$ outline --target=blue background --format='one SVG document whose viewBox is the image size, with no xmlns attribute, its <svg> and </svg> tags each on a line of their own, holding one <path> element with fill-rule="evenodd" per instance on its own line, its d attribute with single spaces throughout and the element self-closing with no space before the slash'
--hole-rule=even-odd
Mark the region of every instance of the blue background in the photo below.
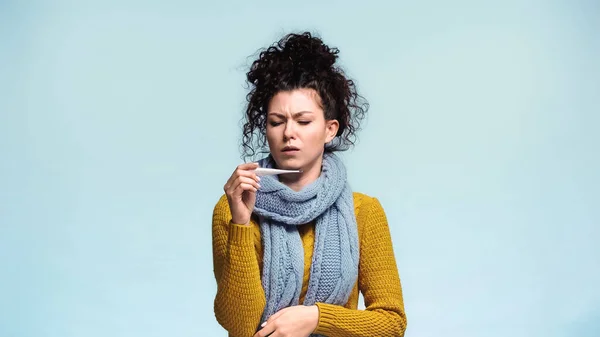
<svg viewBox="0 0 600 337">
<path fill-rule="evenodd" d="M 253 53 L 291 31 L 313 30 L 342 52 L 340 62 L 372 105 L 357 147 L 344 155 L 354 189 L 379 198 L 388 214 L 403 288 L 409 324 L 406 336 L 600 336 L 600 103 L 600 3 L 596 1 L 313 1 L 125 1 L 0 1 L 0 293 L 0 337 L 189 336 L 226 335 L 212 314 L 216 287 L 212 272 L 211 213 L 228 176 L 239 163 L 240 122 L 244 105 L 244 73 Z"/>
</svg>

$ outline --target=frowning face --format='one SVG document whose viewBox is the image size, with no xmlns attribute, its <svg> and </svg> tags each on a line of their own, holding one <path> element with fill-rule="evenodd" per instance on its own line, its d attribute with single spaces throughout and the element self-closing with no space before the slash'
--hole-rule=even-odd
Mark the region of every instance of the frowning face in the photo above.
<svg viewBox="0 0 600 337">
<path fill-rule="evenodd" d="M 272 98 L 268 107 L 267 115 L 266 136 L 270 151 L 278 167 L 282 169 L 301 169 L 305 172 L 319 170 L 320 172 L 325 144 L 334 138 L 339 127 L 338 120 L 325 120 L 324 111 L 320 104 L 320 97 L 314 89 L 296 89 L 291 91 L 283 91 L 278 93 Z"/>
</svg>

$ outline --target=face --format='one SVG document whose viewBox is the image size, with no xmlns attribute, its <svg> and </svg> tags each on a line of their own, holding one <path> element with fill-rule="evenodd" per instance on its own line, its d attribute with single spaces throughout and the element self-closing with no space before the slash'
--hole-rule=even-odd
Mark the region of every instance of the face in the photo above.
<svg viewBox="0 0 600 337">
<path fill-rule="evenodd" d="M 290 91 L 283 91 L 276 94 L 270 102 L 267 113 L 266 135 L 271 154 L 280 169 L 301 169 L 305 171 L 318 168 L 320 170 L 325 144 L 334 138 L 339 127 L 339 123 L 335 120 L 326 121 L 323 110 L 319 104 L 320 98 L 316 91 L 312 89 L 297 89 Z"/>
</svg>

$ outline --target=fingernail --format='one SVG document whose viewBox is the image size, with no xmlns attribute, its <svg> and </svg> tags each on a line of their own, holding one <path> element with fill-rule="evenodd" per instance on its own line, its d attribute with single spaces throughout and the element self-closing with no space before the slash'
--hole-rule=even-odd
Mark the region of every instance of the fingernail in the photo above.
<svg viewBox="0 0 600 337">
<path fill-rule="evenodd" d="M 267 322 L 266 321 L 262 323 L 261 326 L 262 327 L 264 327 L 265 326 Z"/>
</svg>

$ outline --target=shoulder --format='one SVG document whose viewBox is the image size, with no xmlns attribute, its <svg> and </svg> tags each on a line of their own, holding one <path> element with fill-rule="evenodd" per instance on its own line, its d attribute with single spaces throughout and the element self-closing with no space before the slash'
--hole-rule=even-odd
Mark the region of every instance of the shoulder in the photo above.
<svg viewBox="0 0 600 337">
<path fill-rule="evenodd" d="M 375 197 L 359 192 L 353 192 L 355 210 L 357 214 L 362 210 L 372 210 L 373 207 L 382 209 L 383 211 L 380 201 Z"/>
<path fill-rule="evenodd" d="M 385 212 L 379 200 L 375 197 L 359 192 L 354 192 L 354 206 L 356 218 L 358 223 L 359 227 L 367 226 L 375 220 L 377 219 L 381 220 L 382 219 L 386 220 Z"/>
<path fill-rule="evenodd" d="M 361 246 L 365 245 L 369 246 L 374 245 L 378 245 L 385 241 L 385 237 L 390 235 L 388 220 L 386 213 L 378 198 L 361 193 L 354 193 L 355 203 L 355 208 L 357 224 Z"/>
</svg>

